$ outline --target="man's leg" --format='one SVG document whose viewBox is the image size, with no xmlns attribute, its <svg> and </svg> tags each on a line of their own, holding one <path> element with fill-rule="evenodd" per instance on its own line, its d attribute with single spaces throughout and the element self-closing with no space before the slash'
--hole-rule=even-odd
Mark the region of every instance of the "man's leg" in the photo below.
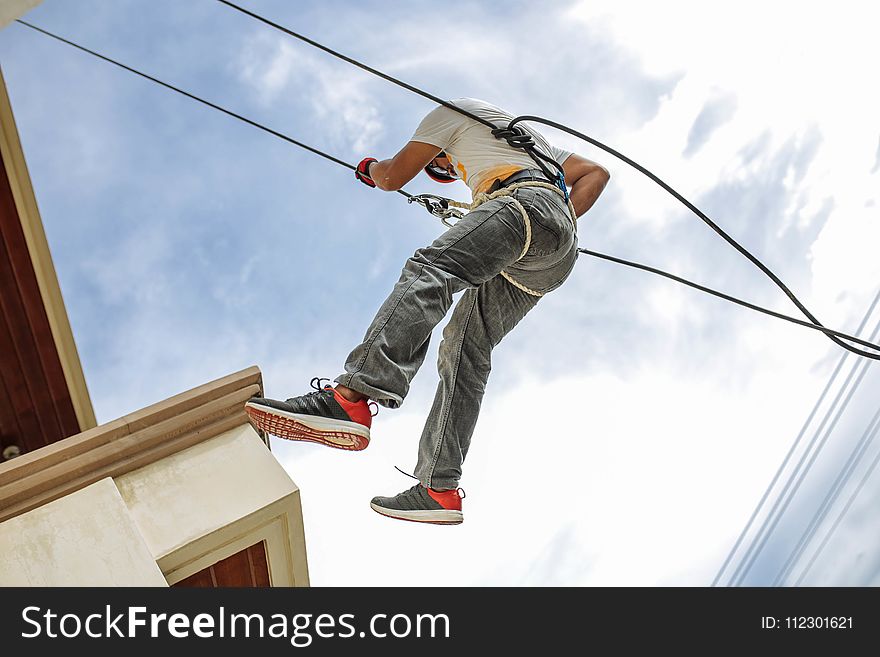
<svg viewBox="0 0 880 657">
<path fill-rule="evenodd" d="M 457 304 L 450 321 L 445 328 L 439 352 L 438 367 L 440 379 L 432 408 L 421 437 L 418 460 L 415 474 L 424 486 L 440 490 L 457 488 L 462 467 L 476 423 L 485 387 L 491 368 L 491 351 L 538 302 L 538 298 L 521 291 L 499 275 L 477 288 L 468 290 Z"/>
<path fill-rule="evenodd" d="M 257 428 L 282 438 L 315 442 L 342 449 L 363 450 L 370 441 L 371 416 L 366 397 L 392 408 L 399 406 L 408 392 L 410 383 L 423 361 L 432 329 L 446 315 L 455 292 L 482 284 L 516 261 L 521 253 L 525 232 L 524 222 L 512 200 L 500 198 L 486 203 L 470 213 L 428 247 L 419 250 L 407 261 L 400 278 L 368 330 L 364 342 L 350 354 L 336 388 L 313 379 L 314 392 L 282 401 L 259 397 L 247 401 L 245 409 Z"/>
<path fill-rule="evenodd" d="M 351 353 L 345 365 L 345 373 L 337 378 L 338 388 L 313 382 L 315 392 L 282 401 L 256 397 L 247 402 L 246 410 L 256 426 L 272 434 L 293 440 L 306 440 L 344 449 L 362 450 L 369 444 L 371 420 L 365 397 L 353 398 L 350 393 L 359 393 L 391 408 L 399 406 L 409 389 L 410 383 L 423 361 L 432 329 L 446 315 L 455 292 L 479 286 L 493 279 L 503 270 L 513 273 L 523 284 L 540 291 L 554 290 L 570 272 L 577 254 L 565 208 L 552 198 L 527 189 L 518 189 L 514 194 L 532 218 L 532 237 L 528 254 L 520 260 L 525 233 L 522 215 L 511 197 L 493 199 L 472 211 L 431 245 L 418 251 L 407 262 L 398 282 L 368 330 L 364 342 Z"/>
<path fill-rule="evenodd" d="M 457 489 L 462 467 L 475 426 L 491 365 L 491 351 L 537 302 L 538 298 L 523 291 L 497 274 L 478 287 L 467 290 L 459 302 L 445 331 L 438 363 L 441 380 L 420 442 L 418 463 L 415 473 L 420 483 L 394 496 L 372 498 L 371 507 L 379 513 L 397 519 L 446 524 L 457 524 L 463 521 L 461 491 Z M 565 202 L 552 191 L 521 188 L 513 192 L 531 219 L 532 237 L 527 255 L 503 269 L 519 283 L 541 293 L 552 291 L 561 285 L 571 272 L 577 259 L 576 238 Z"/>
<path fill-rule="evenodd" d="M 406 262 L 399 280 L 368 329 L 363 343 L 352 351 L 345 364 L 345 373 L 336 378 L 337 383 L 367 396 L 388 407 L 395 408 L 401 404 L 409 389 L 410 383 L 424 360 L 431 332 L 447 313 L 456 292 L 481 285 L 517 260 L 521 252 L 525 233 L 521 215 L 509 198 L 498 198 L 471 212 L 429 246 L 419 250 Z"/>
</svg>

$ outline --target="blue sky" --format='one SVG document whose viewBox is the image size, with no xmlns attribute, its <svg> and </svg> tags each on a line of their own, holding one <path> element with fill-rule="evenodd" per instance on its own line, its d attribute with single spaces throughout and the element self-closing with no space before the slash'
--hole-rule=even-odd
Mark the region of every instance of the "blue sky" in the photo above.
<svg viewBox="0 0 880 657">
<path fill-rule="evenodd" d="M 702 585 L 710 583 L 830 379 L 841 352 L 824 337 L 610 264 L 583 259 L 566 286 L 545 298 L 496 351 L 485 405 L 464 473 L 466 523 L 455 529 L 396 524 L 369 511 L 369 499 L 410 485 L 392 467 L 413 468 L 420 429 L 436 384 L 436 343 L 401 410 L 379 414 L 370 449 L 354 455 L 275 440 L 271 449 L 302 489 L 312 579 L 315 584 Z M 270 397 L 303 393 L 311 376 L 335 376 L 414 250 L 434 238 L 443 226 L 399 197 L 360 186 L 348 171 L 18 25 L 0 31 L 0 57 L 55 264 L 99 421 L 103 422 L 245 366 L 259 364 Z M 672 184 L 769 265 L 829 325 L 854 332 L 879 288 L 880 93 L 868 81 L 878 55 L 869 8 L 846 4 L 834 13 L 786 2 L 710 10 L 698 4 L 596 3 L 483 3 L 290 2 L 242 1 L 261 14 L 443 97 L 475 96 L 507 108 L 564 122 L 628 154 Z M 388 157 L 406 141 L 431 103 L 291 40 L 215 2 L 46 0 L 26 19 L 355 163 L 364 156 Z M 613 180 L 595 208 L 581 220 L 581 245 L 651 264 L 794 315 L 795 311 L 772 283 L 661 190 L 600 151 L 548 130 L 548 138 L 608 166 Z M 880 385 L 875 367 L 867 370 L 844 413 L 817 428 L 855 359 L 849 358 L 801 443 L 834 429 L 744 582 L 770 584 L 874 416 Z M 804 579 L 805 584 L 880 584 L 876 505 L 880 481 L 869 478 Z M 815 549 L 880 447 L 871 443 L 812 543 Z M 427 180 L 416 180 L 409 191 L 439 191 Z M 443 554 L 444 569 L 425 568 L 425 559 Z M 866 334 L 880 321 L 880 308 L 869 317 Z M 465 188 L 442 189 L 464 200 Z"/>
</svg>

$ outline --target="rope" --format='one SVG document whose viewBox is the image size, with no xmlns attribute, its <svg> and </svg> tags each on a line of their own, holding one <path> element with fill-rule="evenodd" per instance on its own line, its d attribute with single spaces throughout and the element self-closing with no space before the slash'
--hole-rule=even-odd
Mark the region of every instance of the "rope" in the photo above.
<svg viewBox="0 0 880 657">
<path fill-rule="evenodd" d="M 634 168 L 657 184 L 684 205 L 723 239 L 751 262 L 775 284 L 814 325 L 823 327 L 822 323 L 813 315 L 776 274 L 713 221 L 708 216 L 669 185 L 649 170 L 616 150 L 582 133 L 557 122 L 535 116 L 521 116 L 514 119 L 510 125 L 512 126 L 521 121 L 531 121 L 541 123 L 560 130 L 598 147 Z M 834 342 L 843 348 L 865 357 L 880 361 L 880 354 L 873 354 L 848 345 L 833 335 L 825 334 Z M 874 350 L 879 348 L 875 345 L 870 345 Z"/>
<path fill-rule="evenodd" d="M 198 96 L 74 42 L 23 20 L 19 18 L 16 22 L 35 31 L 123 69 L 202 104 L 250 125 L 332 162 L 351 170 L 356 170 L 355 166 L 265 125 Z M 830 337 L 836 336 L 880 351 L 880 345 L 816 324 L 803 321 L 747 302 L 658 269 L 612 256 L 581 248 L 580 253 L 655 274 L 753 310 L 809 328 L 820 331 Z M 433 100 L 485 124 L 490 125 L 487 121 L 438 98 L 414 88 L 351 59 L 353 64 Z M 451 226 L 441 214 L 442 209 L 430 200 L 441 200 L 451 205 L 457 202 L 430 195 L 413 195 L 403 190 L 396 190 L 410 202 L 418 202 L 432 214 L 439 217 L 446 225 Z M 299 35 L 291 34 L 348 62 L 348 58 Z M 838 343 L 848 351 L 873 359 L 880 359 L 880 356 L 853 349 L 843 343 Z M 641 170 L 638 164 L 613 150 L 612 154 Z M 584 139 L 604 149 L 609 148 L 584 135 Z M 565 130 L 570 130 L 551 121 L 546 124 Z M 540 120 L 536 117 L 520 117 L 513 120 Z M 271 22 L 260 19 L 278 29 L 287 30 Z M 217 0 L 239 9 L 224 0 Z M 653 176 L 649 171 L 643 170 L 646 175 Z"/>
<path fill-rule="evenodd" d="M 532 136 L 512 122 L 507 127 L 500 127 L 486 119 L 439 97 L 378 70 L 279 24 L 227 0 L 218 0 L 218 2 L 273 28 L 354 66 L 465 116 L 489 128 L 496 138 L 506 140 L 511 147 L 523 150 L 532 158 L 543 173 L 550 180 L 559 178 L 561 191 L 565 192 L 563 180 L 564 176 L 562 166 L 551 157 L 538 149 Z M 555 172 L 550 170 L 548 163 L 554 167 Z"/>
<path fill-rule="evenodd" d="M 549 183 L 538 181 L 525 181 L 516 183 L 490 193 L 480 192 L 474 195 L 472 203 L 465 203 L 452 200 L 448 201 L 450 206 L 465 209 L 472 210 L 485 203 L 498 198 L 509 197 L 520 213 L 524 221 L 525 236 L 523 248 L 515 263 L 522 259 L 527 253 L 531 243 L 532 231 L 530 219 L 526 210 L 514 195 L 515 190 L 527 187 L 538 187 L 551 190 L 563 198 L 566 202 L 570 215 L 571 222 L 576 235 L 577 229 L 577 217 L 576 212 L 569 198 L 561 190 L 558 186 Z M 499 274 L 517 288 L 530 295 L 537 297 L 542 297 L 545 293 L 536 291 L 519 282 L 507 272 L 502 270 Z"/>
<path fill-rule="evenodd" d="M 694 213 L 773 281 L 814 325 L 825 328 L 777 276 L 757 258 L 730 236 L 694 205 L 656 175 L 623 154 L 586 135 L 561 124 L 541 117 L 525 115 L 514 118 L 506 128 L 500 128 L 483 118 L 410 84 L 406 83 L 261 16 L 226 0 L 217 0 L 225 5 L 350 64 L 470 118 L 491 128 L 496 137 L 506 139 L 511 147 L 524 149 L 547 175 L 546 161 L 561 169 L 560 165 L 535 149 L 534 144 L 520 141 L 525 136 L 516 124 L 525 121 L 539 122 L 566 132 L 598 147 L 636 169 L 660 186 Z M 847 344 L 834 335 L 826 333 L 829 338 L 841 347 L 866 358 L 880 360 L 880 353 L 870 353 Z M 869 345 L 874 349 L 880 352 L 880 345 Z"/>
<path fill-rule="evenodd" d="M 17 18 L 16 22 L 51 38 L 66 44 L 150 81 L 161 86 L 270 134 L 280 139 L 353 171 L 357 170 L 356 166 L 278 131 L 201 97 L 90 49 L 44 29 Z M 403 190 L 396 191 L 408 199 L 416 197 Z"/>
</svg>

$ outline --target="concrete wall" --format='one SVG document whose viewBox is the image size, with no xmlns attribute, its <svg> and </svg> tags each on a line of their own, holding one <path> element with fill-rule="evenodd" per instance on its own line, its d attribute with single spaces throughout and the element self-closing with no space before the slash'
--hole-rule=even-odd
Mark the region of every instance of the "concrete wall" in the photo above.
<svg viewBox="0 0 880 657">
<path fill-rule="evenodd" d="M 136 523 L 170 583 L 178 581 L 261 540 L 266 542 L 272 586 L 305 586 L 309 583 L 299 490 L 250 425 L 242 425 L 220 435 L 137 470 L 116 478 L 116 483 Z"/>
<path fill-rule="evenodd" d="M 112 479 L 107 478 L 16 518 L 0 523 L 0 585 L 11 586 L 168 586 L 165 579 Z"/>
<path fill-rule="evenodd" d="M 168 586 L 259 542 L 264 541 L 272 586 L 309 586 L 309 582 L 299 490 L 250 425 L 242 424 L 120 476 L 104 479 L 0 523 L 0 586 Z"/>
</svg>

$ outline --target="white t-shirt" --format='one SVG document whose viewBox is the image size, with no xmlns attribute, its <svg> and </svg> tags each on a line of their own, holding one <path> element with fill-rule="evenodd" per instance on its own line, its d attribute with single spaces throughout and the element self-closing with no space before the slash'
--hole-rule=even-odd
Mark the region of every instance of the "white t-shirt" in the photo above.
<svg viewBox="0 0 880 657">
<path fill-rule="evenodd" d="M 487 191 L 496 179 L 504 179 L 520 170 L 539 168 L 534 160 L 524 151 L 511 147 L 505 140 L 494 137 L 488 127 L 462 114 L 444 106 L 439 106 L 428 114 L 420 123 L 411 140 L 436 146 L 445 152 L 461 178 L 474 193 Z M 450 102 L 455 105 L 500 127 L 504 127 L 515 117 L 499 108 L 480 100 L 469 98 L 460 98 Z M 550 145 L 542 135 L 530 127 L 520 123 L 525 130 L 532 135 L 539 150 L 549 155 L 560 164 L 571 155 L 571 151 L 565 151 Z"/>
</svg>

